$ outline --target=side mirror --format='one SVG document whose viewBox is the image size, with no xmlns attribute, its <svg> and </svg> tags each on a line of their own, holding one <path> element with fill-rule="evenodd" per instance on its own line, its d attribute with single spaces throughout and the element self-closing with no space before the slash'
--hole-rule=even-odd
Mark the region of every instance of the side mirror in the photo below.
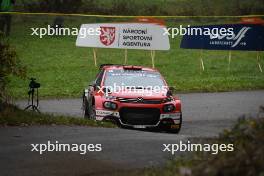
<svg viewBox="0 0 264 176">
<path fill-rule="evenodd" d="M 175 88 L 173 87 L 169 87 L 169 89 L 167 93 L 167 96 L 173 96 L 173 95 L 175 92 Z"/>
<path fill-rule="evenodd" d="M 93 81 L 90 85 L 89 83 L 89 87 L 93 88 L 93 90 L 96 90 L 96 85 Z"/>
</svg>

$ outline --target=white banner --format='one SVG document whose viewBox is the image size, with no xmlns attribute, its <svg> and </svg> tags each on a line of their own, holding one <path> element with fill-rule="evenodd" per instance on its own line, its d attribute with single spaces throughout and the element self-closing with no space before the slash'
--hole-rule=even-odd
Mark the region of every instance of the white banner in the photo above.
<svg viewBox="0 0 264 176">
<path fill-rule="evenodd" d="M 153 50 L 169 50 L 170 48 L 169 38 L 168 35 L 163 35 L 166 27 L 158 24 L 148 23 L 101 23 L 97 24 L 84 24 L 80 27 L 78 38 L 77 36 L 76 46 L 83 47 L 106 48 L 134 49 Z"/>
</svg>

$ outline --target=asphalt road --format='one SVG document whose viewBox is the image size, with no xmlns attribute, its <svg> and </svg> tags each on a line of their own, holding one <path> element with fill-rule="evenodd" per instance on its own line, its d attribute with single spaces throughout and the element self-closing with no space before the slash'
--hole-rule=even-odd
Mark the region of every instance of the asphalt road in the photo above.
<svg viewBox="0 0 264 176">
<path fill-rule="evenodd" d="M 43 126 L 21 127 L 0 127 L 0 165 L 1 175 L 81 175 L 108 175 L 111 173 L 121 173 L 128 169 L 142 168 L 152 166 L 162 165 L 170 158 L 176 157 L 185 152 L 179 152 L 173 156 L 167 152 L 161 152 L 164 149 L 163 144 L 177 144 L 181 140 L 185 141 L 190 139 L 204 137 L 213 137 L 218 135 L 223 129 L 228 128 L 241 116 L 256 116 L 259 110 L 259 106 L 264 104 L 264 90 L 250 91 L 215 93 L 201 93 L 181 94 L 178 96 L 182 99 L 183 107 L 183 123 L 182 130 L 179 135 L 173 134 L 135 130 L 98 128 L 71 126 Z M 76 152 L 48 152 L 41 155 L 36 152 L 31 152 L 31 144 L 42 143 L 47 143 L 48 140 L 53 142 L 58 141 L 61 143 L 94 144 L 102 144 L 102 152 L 89 152 L 85 155 L 81 155 Z M 81 99 L 65 99 L 61 100 L 40 100 L 40 110 L 43 112 L 64 114 L 78 117 L 82 117 L 81 104 Z M 26 101 L 20 101 L 16 103 L 21 107 L 26 107 Z"/>
</svg>

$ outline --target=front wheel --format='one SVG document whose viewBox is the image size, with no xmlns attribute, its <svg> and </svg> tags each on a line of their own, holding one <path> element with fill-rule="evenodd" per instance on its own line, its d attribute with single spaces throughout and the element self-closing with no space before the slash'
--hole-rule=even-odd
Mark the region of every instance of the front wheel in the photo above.
<svg viewBox="0 0 264 176">
<path fill-rule="evenodd" d="M 96 119 L 95 106 L 94 104 L 90 105 L 90 102 L 89 104 L 85 96 L 83 96 L 83 104 L 84 118 L 90 119 L 94 119 L 94 120 Z"/>
<path fill-rule="evenodd" d="M 180 123 L 178 124 L 174 124 L 174 122 L 172 123 L 161 126 L 161 129 L 169 133 L 173 133 L 178 134 L 180 132 L 182 124 L 182 115 L 181 113 L 180 119 Z"/>
<path fill-rule="evenodd" d="M 179 123 L 180 127 L 175 129 L 171 128 L 167 129 L 166 131 L 169 133 L 173 133 L 178 134 L 179 133 L 181 128 L 181 123 L 180 125 Z"/>
<path fill-rule="evenodd" d="M 89 108 L 89 118 L 93 120 L 96 120 L 96 115 L 95 106 L 93 103 Z"/>
<path fill-rule="evenodd" d="M 83 108 L 84 114 L 84 118 L 89 118 L 89 110 L 88 103 L 85 97 L 83 99 Z"/>
</svg>

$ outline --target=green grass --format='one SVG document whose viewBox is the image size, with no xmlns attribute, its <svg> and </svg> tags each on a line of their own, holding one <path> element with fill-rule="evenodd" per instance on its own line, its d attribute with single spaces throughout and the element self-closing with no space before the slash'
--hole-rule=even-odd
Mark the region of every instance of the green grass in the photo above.
<svg viewBox="0 0 264 176">
<path fill-rule="evenodd" d="M 80 97 L 83 90 L 94 78 L 98 70 L 93 63 L 92 48 L 76 48 L 75 43 L 76 37 L 45 37 L 40 39 L 36 36 L 31 36 L 31 27 L 45 27 L 52 22 L 53 17 L 39 16 L 14 16 L 13 20 L 12 33 L 10 40 L 11 44 L 15 47 L 21 59 L 27 67 L 28 71 L 28 77 L 36 77 L 41 84 L 40 93 L 41 97 Z M 264 89 L 264 73 L 259 72 L 256 60 L 256 52 L 238 51 L 232 51 L 232 57 L 231 68 L 228 72 L 228 51 L 203 51 L 203 58 L 205 67 L 205 71 L 200 74 L 199 64 L 200 50 L 179 49 L 181 37 L 171 39 L 171 50 L 167 51 L 157 51 L 155 61 L 156 67 L 164 76 L 170 86 L 174 86 L 178 92 L 205 92 L 228 91 L 239 90 Z M 98 65 L 106 63 L 124 64 L 124 50 L 116 49 L 98 49 Z M 148 66 L 151 67 L 150 51 L 128 50 L 128 64 Z M 10 85 L 10 90 L 15 98 L 25 98 L 27 95 L 28 80 L 20 80 L 12 77 Z M 65 20 L 65 25 L 71 27 L 79 27 L 81 23 L 102 22 L 109 20 L 117 21 L 119 19 L 87 18 L 67 17 Z M 207 23 L 200 21 L 189 20 L 190 24 L 203 24 L 216 23 L 213 18 L 212 21 Z M 168 20 L 169 27 L 181 24 L 173 20 Z M 261 52 L 261 64 L 264 65 L 263 54 Z M 186 20 L 182 23 L 187 24 L 188 20 Z M 225 21 L 221 20 L 217 23 L 222 23 Z M 236 21 L 237 19 L 231 19 Z"/>
<path fill-rule="evenodd" d="M 115 127 L 115 125 L 111 123 L 91 120 L 81 118 L 62 116 L 56 116 L 49 114 L 42 114 L 30 111 L 24 111 L 12 106 L 8 106 L 3 109 L 5 110 L 0 111 L 0 125 L 17 126 L 41 125 L 78 125 L 82 126 L 101 127 Z M 2 109 L 2 104 L 1 107 Z"/>
</svg>

